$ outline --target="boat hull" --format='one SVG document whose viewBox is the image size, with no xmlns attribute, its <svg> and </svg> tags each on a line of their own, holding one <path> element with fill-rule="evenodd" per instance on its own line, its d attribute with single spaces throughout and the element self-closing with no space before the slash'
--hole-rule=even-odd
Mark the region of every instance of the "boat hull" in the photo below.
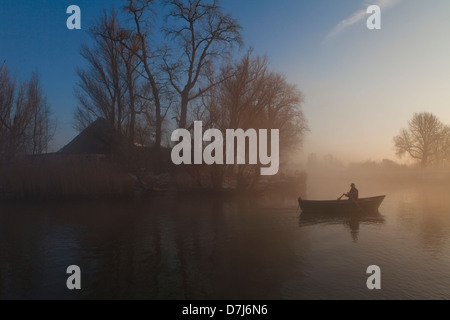
<svg viewBox="0 0 450 320">
<path fill-rule="evenodd" d="M 386 196 L 379 196 L 377 197 L 367 198 L 363 198 L 356 200 L 346 200 L 318 201 L 302 200 L 300 197 L 298 200 L 302 212 L 332 213 L 355 212 L 373 212 L 377 211 L 384 200 Z"/>
</svg>

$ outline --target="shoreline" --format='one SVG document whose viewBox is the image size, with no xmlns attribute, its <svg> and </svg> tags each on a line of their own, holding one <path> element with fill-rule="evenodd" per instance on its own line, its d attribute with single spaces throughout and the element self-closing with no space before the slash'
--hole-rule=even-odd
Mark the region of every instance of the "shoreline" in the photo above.
<svg viewBox="0 0 450 320">
<path fill-rule="evenodd" d="M 138 190 L 131 193 L 116 194 L 112 193 L 90 194 L 78 194 L 56 195 L 25 196 L 23 195 L 0 193 L 0 204 L 13 203 L 21 202 L 22 203 L 28 202 L 35 203 L 45 202 L 84 201 L 96 201 L 119 200 L 146 200 L 154 198 L 169 197 L 209 197 L 227 199 L 245 197 L 260 197 L 266 194 L 291 194 L 294 200 L 298 195 L 295 191 L 283 189 L 261 188 L 260 189 L 250 190 L 226 189 L 219 190 L 207 189 L 191 189 L 169 190 Z"/>
</svg>

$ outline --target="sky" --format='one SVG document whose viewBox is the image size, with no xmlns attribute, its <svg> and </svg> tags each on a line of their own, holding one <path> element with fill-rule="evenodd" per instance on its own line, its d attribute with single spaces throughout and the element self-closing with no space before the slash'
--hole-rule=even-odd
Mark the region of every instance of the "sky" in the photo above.
<svg viewBox="0 0 450 320">
<path fill-rule="evenodd" d="M 416 112 L 432 112 L 450 126 L 450 0 L 344 0 L 222 0 L 221 5 L 238 20 L 243 28 L 244 48 L 253 47 L 255 54 L 268 56 L 274 71 L 285 74 L 289 82 L 296 84 L 306 97 L 303 109 L 311 130 L 306 137 L 303 152 L 304 157 L 311 153 L 322 155 L 331 154 L 344 162 L 372 160 L 395 159 L 393 138 Z M 123 6 L 121 0 L 40 0 L 2 0 L 0 6 L 0 60 L 5 60 L 8 67 L 18 79 L 28 78 L 34 70 L 39 72 L 43 83 L 43 88 L 58 119 L 58 127 L 53 144 L 54 151 L 69 142 L 77 133 L 72 127 L 73 112 L 77 104 L 74 94 L 74 86 L 77 81 L 76 68 L 85 65 L 79 54 L 81 44 L 89 39 L 87 30 L 104 9 Z M 74 3 L 81 8 L 82 30 L 68 30 L 66 8 Z M 381 9 L 381 30 L 369 30 L 365 24 L 370 15 L 365 12 L 369 5 L 379 5 Z"/>
</svg>

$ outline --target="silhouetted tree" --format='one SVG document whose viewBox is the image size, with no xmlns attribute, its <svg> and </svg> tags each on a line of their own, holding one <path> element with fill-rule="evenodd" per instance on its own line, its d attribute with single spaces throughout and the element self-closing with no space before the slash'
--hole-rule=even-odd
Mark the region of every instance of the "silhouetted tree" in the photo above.
<svg viewBox="0 0 450 320">
<path fill-rule="evenodd" d="M 27 128 L 27 140 L 25 144 L 25 152 L 28 154 L 40 154 L 48 151 L 48 147 L 54 135 L 56 127 L 56 119 L 55 119 L 45 96 L 40 85 L 40 79 L 38 73 L 33 73 L 31 78 L 28 83 L 26 100 L 29 105 L 31 116 L 31 121 Z"/>
<path fill-rule="evenodd" d="M 441 134 L 441 138 L 440 138 L 436 147 L 436 152 L 439 156 L 436 165 L 439 167 L 445 167 L 450 165 L 450 126 L 444 126 L 444 127 Z"/>
<path fill-rule="evenodd" d="M 118 14 L 113 10 L 110 16 L 105 12 L 90 31 L 93 42 L 93 46 L 83 45 L 80 53 L 88 64 L 87 69 L 77 69 L 79 80 L 76 90 L 76 94 L 79 104 L 75 112 L 75 128 L 82 131 L 99 117 L 105 118 L 118 133 L 128 133 L 134 141 L 134 129 L 136 112 L 135 91 L 136 63 L 119 43 L 110 39 L 119 33 L 121 29 L 118 19 Z"/>
<path fill-rule="evenodd" d="M 143 63 L 136 54 L 140 49 L 140 39 L 123 28 L 118 13 L 113 9 L 110 14 L 104 12 L 102 16 L 91 29 L 90 33 L 95 42 L 93 46 L 82 45 L 81 54 L 88 63 L 88 68 L 78 70 L 79 81 L 76 89 L 76 93 L 79 103 L 75 113 L 75 126 L 80 132 L 99 117 L 105 118 L 120 135 L 128 137 L 130 141 L 145 145 L 152 143 L 156 136 L 155 132 L 154 107 L 152 99 L 151 89 L 143 78 L 141 71 Z M 148 137 L 142 139 L 142 131 L 148 132 Z"/>
<path fill-rule="evenodd" d="M 120 42 L 123 46 L 130 50 L 138 59 L 142 65 L 143 70 L 139 73 L 147 82 L 147 87 L 152 95 L 150 100 L 154 107 L 155 143 L 155 147 L 159 148 L 161 146 L 163 129 L 163 122 L 170 108 L 170 95 L 166 89 L 166 85 L 159 73 L 159 50 L 157 45 L 151 39 L 150 34 L 152 27 L 151 21 L 155 14 L 153 8 L 155 4 L 155 0 L 127 0 L 127 4 L 125 8 L 126 13 L 131 17 L 132 25 L 131 29 L 114 39 Z M 130 48 L 126 41 L 126 39 L 131 37 L 137 40 L 138 46 L 135 48 Z"/>
<path fill-rule="evenodd" d="M 228 76 L 203 97 L 202 105 L 198 107 L 197 115 L 204 120 L 206 128 L 219 128 L 225 136 L 226 129 L 280 129 L 280 154 L 281 158 L 287 154 L 299 149 L 302 145 L 304 135 L 308 129 L 307 122 L 302 110 L 303 95 L 295 85 L 289 84 L 283 75 L 268 70 L 268 63 L 266 58 L 253 58 L 250 52 L 240 60 L 222 72 Z M 260 175 L 258 166 L 240 165 L 238 166 L 221 166 L 216 168 L 214 180 L 220 185 L 222 177 L 226 174 L 236 174 L 237 183 L 243 187 L 251 187 Z"/>
<path fill-rule="evenodd" d="M 223 76 L 217 77 L 212 64 L 219 61 L 229 53 L 235 43 L 241 44 L 240 27 L 232 17 L 222 12 L 217 0 L 126 0 L 124 11 L 128 17 L 127 22 L 120 26 L 117 13 L 113 12 L 110 18 L 106 15 L 98 22 L 92 33 L 95 41 L 96 48 L 83 48 L 82 55 L 90 64 L 89 70 L 79 71 L 80 82 L 78 94 L 80 105 L 76 113 L 76 121 L 81 129 L 100 116 L 107 118 L 118 129 L 123 128 L 123 121 L 127 122 L 126 129 L 130 136 L 136 136 L 136 125 L 142 125 L 142 119 L 136 119 L 137 115 L 142 115 L 149 126 L 153 127 L 154 145 L 159 148 L 163 139 L 163 124 L 176 99 L 179 104 L 177 121 L 178 126 L 183 128 L 187 126 L 188 105 L 192 101 L 201 97 L 210 89 L 223 80 Z M 157 23 L 156 9 L 160 9 L 163 4 L 167 7 L 167 26 L 163 28 L 163 33 L 167 36 L 168 42 L 164 42 L 155 31 Z M 143 83 L 143 92 L 136 92 L 140 89 L 135 83 L 140 81 Z M 126 93 L 129 108 L 124 108 Z M 149 131 L 141 126 L 140 133 Z M 139 98 L 141 107 L 136 106 Z M 137 78 L 133 77 L 134 73 L 138 74 Z"/>
<path fill-rule="evenodd" d="M 33 73 L 30 80 L 22 82 L 18 87 L 16 81 L 12 78 L 6 66 L 2 65 L 0 68 L 0 158 L 3 160 L 12 160 L 16 155 L 23 154 L 39 154 L 47 151 L 50 142 L 54 134 L 56 126 L 56 120 L 52 118 L 52 113 L 49 105 L 40 85 L 40 80 L 37 73 Z"/>
<path fill-rule="evenodd" d="M 425 111 L 424 113 L 416 113 L 408 124 L 408 129 L 402 129 L 399 135 L 394 138 L 395 147 L 397 155 L 400 157 L 407 155 L 420 164 L 422 168 L 424 168 L 430 165 L 439 163 L 448 152 L 449 147 L 448 143 L 448 128 L 434 115 Z"/>
<path fill-rule="evenodd" d="M 212 64 L 229 53 L 234 44 L 242 44 L 240 32 L 241 28 L 237 21 L 228 14 L 223 13 L 218 0 L 164 0 L 170 11 L 167 18 L 169 25 L 163 29 L 167 36 L 173 41 L 173 45 L 165 52 L 164 58 L 165 68 L 171 84 L 178 95 L 180 104 L 178 125 L 181 129 L 187 127 L 188 104 L 199 97 L 222 81 L 223 77 L 215 79 L 211 71 Z"/>
</svg>

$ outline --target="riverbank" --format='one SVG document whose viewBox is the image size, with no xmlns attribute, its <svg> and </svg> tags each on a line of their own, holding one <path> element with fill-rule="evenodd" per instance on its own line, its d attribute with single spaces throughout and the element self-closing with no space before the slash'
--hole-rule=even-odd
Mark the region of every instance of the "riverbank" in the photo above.
<svg viewBox="0 0 450 320">
<path fill-rule="evenodd" d="M 79 199 L 144 198 L 170 194 L 187 195 L 214 195 L 227 196 L 261 194 L 278 192 L 291 193 L 295 196 L 306 193 L 306 175 L 302 174 L 292 177 L 280 176 L 269 179 L 261 179 L 250 188 L 240 188 L 229 180 L 220 188 L 213 188 L 211 183 L 207 183 L 207 177 L 202 178 L 204 184 L 198 183 L 198 179 L 192 177 L 191 173 L 180 168 L 166 172 L 155 173 L 144 169 L 132 170 L 128 167 L 119 165 L 117 162 L 104 159 L 92 161 L 79 161 L 79 158 L 75 157 L 61 162 L 22 160 L 8 166 L 3 166 L 0 170 L 0 201 L 62 200 Z"/>
</svg>

